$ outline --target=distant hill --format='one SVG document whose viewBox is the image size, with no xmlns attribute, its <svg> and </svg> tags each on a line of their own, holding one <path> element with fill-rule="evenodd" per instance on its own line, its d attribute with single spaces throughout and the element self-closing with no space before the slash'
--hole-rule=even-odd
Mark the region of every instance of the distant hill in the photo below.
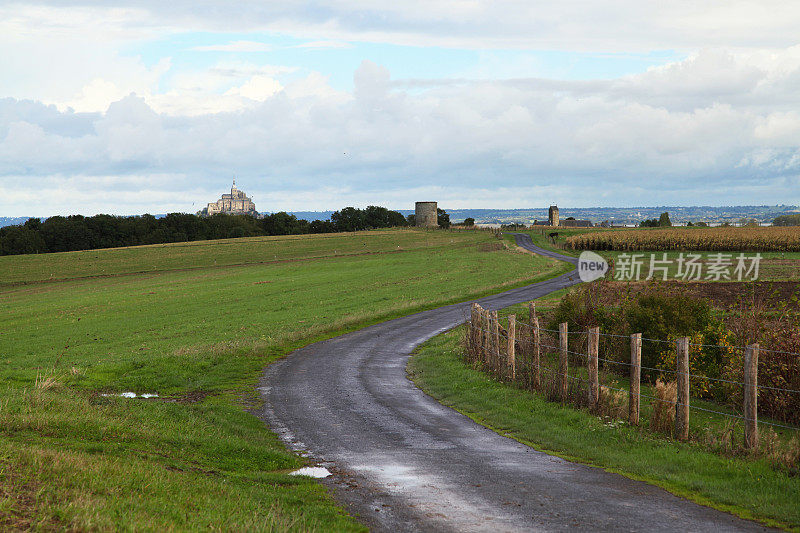
<svg viewBox="0 0 800 533">
<path fill-rule="evenodd" d="M 637 223 L 645 219 L 659 218 L 661 213 L 668 212 L 673 223 L 698 222 L 738 222 L 741 218 L 754 219 L 760 222 L 772 222 L 777 216 L 798 213 L 800 209 L 796 206 L 779 205 L 775 206 L 666 206 L 621 208 L 609 207 L 577 208 L 561 205 L 559 209 L 560 219 L 571 217 L 599 223 L 607 220 L 616 225 Z M 520 223 L 529 224 L 536 220 L 541 221 L 548 219 L 548 207 L 527 209 L 447 209 L 447 205 L 441 206 L 449 212 L 451 221 L 459 222 L 468 217 L 474 218 L 477 223 Z"/>
<path fill-rule="evenodd" d="M 613 224 L 632 224 L 647 219 L 659 218 L 661 213 L 668 212 L 673 223 L 698 222 L 737 222 L 743 218 L 754 219 L 760 222 L 770 222 L 778 216 L 800 213 L 800 207 L 791 205 L 759 206 L 667 206 L 622 208 L 612 207 L 572 208 L 563 205 L 558 207 L 561 220 L 571 216 L 577 219 L 583 219 L 598 223 L 608 220 Z M 501 224 L 516 223 L 530 224 L 536 220 L 541 221 L 547 219 L 549 206 L 538 208 L 508 209 L 448 209 L 446 205 L 439 204 L 450 214 L 451 221 L 457 223 L 470 217 L 479 223 L 497 223 Z M 289 214 L 308 221 L 321 220 L 328 220 L 334 211 L 289 211 Z M 29 217 L 0 217 L 0 227 L 24 223 Z M 415 213 L 413 209 L 399 210 L 405 216 Z M 161 218 L 166 215 L 158 214 L 155 218 Z"/>
<path fill-rule="evenodd" d="M 0 217 L 0 227 L 4 227 L 4 226 L 24 224 L 30 217 Z"/>
<path fill-rule="evenodd" d="M 666 211 L 674 223 L 697 222 L 737 222 L 743 218 L 753 218 L 760 222 L 771 222 L 777 216 L 800 212 L 798 206 L 777 205 L 779 206 L 666 206 L 621 208 L 613 207 L 571 208 L 567 206 L 559 206 L 561 220 L 569 216 L 598 223 L 608 220 L 614 224 L 631 224 L 647 219 L 659 218 L 660 214 Z M 448 209 L 446 205 L 439 204 L 449 213 L 452 222 L 461 222 L 467 218 L 474 218 L 477 223 L 518 223 L 531 224 L 536 220 L 540 221 L 548 219 L 548 207 L 515 209 Z M 313 220 L 327 220 L 333 211 L 291 211 L 298 219 Z M 397 210 L 405 215 L 413 214 L 414 210 L 402 210 Z"/>
</svg>

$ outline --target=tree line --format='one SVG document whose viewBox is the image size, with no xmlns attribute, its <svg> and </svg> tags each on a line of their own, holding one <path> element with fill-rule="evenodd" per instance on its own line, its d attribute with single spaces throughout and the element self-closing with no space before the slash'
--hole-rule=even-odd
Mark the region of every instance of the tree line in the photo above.
<svg viewBox="0 0 800 533">
<path fill-rule="evenodd" d="M 800 226 L 800 214 L 792 214 L 790 215 L 783 215 L 776 217 L 773 221 L 773 226 Z"/>
<path fill-rule="evenodd" d="M 342 232 L 413 225 L 413 214 L 405 218 L 401 213 L 379 206 L 369 206 L 365 209 L 347 207 L 333 213 L 329 220 L 308 221 L 282 211 L 259 218 L 249 215 L 217 214 L 209 217 L 191 214 L 172 213 L 160 218 L 147 214 L 139 216 L 117 216 L 101 214 L 89 217 L 78 215 L 50 217 L 43 221 L 38 218 L 31 218 L 23 224 L 0 228 L 0 255 L 32 254 L 179 242 L 259 236 L 288 235 Z M 449 215 L 440 209 L 439 222 L 444 227 L 449 227 Z"/>
</svg>

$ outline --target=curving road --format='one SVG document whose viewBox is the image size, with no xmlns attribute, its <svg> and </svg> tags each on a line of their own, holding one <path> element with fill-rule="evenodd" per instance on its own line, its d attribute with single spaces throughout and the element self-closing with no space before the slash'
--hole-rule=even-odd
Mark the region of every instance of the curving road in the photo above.
<svg viewBox="0 0 800 533">
<path fill-rule="evenodd" d="M 295 450 L 308 454 L 335 474 L 325 480 L 348 511 L 375 531 L 474 531 L 603 530 L 736 531 L 764 529 L 757 524 L 686 501 L 650 485 L 541 453 L 474 423 L 470 419 L 426 396 L 407 379 L 405 369 L 410 352 L 419 344 L 465 321 L 470 303 L 461 303 L 396 319 L 302 348 L 266 369 L 259 387 L 266 401 L 261 417 Z M 478 300 L 484 308 L 497 309 L 536 298 L 580 282 L 575 270 L 559 277 Z M 529 250 L 576 264 L 576 259 L 535 247 L 527 235 L 516 234 L 517 244 Z"/>
</svg>

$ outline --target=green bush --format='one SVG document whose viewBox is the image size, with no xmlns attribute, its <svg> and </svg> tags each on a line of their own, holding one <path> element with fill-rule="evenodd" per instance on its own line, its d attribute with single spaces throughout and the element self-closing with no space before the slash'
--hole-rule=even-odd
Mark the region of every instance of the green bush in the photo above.
<svg viewBox="0 0 800 533">
<path fill-rule="evenodd" d="M 675 349 L 662 341 L 672 340 L 681 337 L 715 332 L 718 321 L 709 302 L 703 299 L 696 299 L 686 296 L 670 296 L 651 293 L 647 293 L 631 301 L 623 311 L 628 333 L 641 333 L 643 338 L 642 345 L 642 363 L 644 367 L 657 368 L 661 362 L 661 353 L 668 349 Z M 715 376 L 719 374 L 720 362 L 714 357 L 709 357 L 707 366 L 716 368 Z M 643 369 L 642 374 L 649 380 L 655 379 L 656 373 L 652 371 Z M 693 369 L 698 371 L 707 369 Z"/>
<path fill-rule="evenodd" d="M 557 330 L 560 323 L 567 322 L 568 330 L 573 332 L 580 331 L 585 331 L 593 327 L 600 327 L 602 332 L 614 331 L 619 329 L 618 321 L 611 309 L 601 304 L 598 300 L 592 284 L 579 288 L 567 294 L 562 298 L 550 317 L 545 327 L 552 330 Z"/>
</svg>

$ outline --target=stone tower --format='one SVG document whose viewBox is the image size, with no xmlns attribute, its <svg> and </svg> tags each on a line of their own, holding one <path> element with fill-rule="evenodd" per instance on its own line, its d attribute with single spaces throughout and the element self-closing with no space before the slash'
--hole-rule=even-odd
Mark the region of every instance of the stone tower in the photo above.
<svg viewBox="0 0 800 533">
<path fill-rule="evenodd" d="M 549 207 L 549 225 L 555 227 L 559 226 L 559 211 L 557 206 L 554 205 Z"/>
<path fill-rule="evenodd" d="M 415 202 L 415 225 L 419 227 L 438 227 L 438 223 L 437 202 Z"/>
</svg>

